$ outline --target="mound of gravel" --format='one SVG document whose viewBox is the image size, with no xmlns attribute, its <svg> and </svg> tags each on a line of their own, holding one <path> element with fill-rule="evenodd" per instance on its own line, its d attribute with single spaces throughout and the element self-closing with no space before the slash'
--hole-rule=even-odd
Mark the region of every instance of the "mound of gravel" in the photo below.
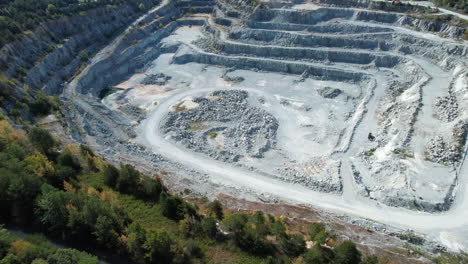
<svg viewBox="0 0 468 264">
<path fill-rule="evenodd" d="M 145 85 L 165 85 L 171 78 L 171 76 L 168 76 L 162 73 L 157 73 L 159 74 L 152 74 L 147 76 L 143 79 L 141 83 Z"/>
<path fill-rule="evenodd" d="M 264 153 L 276 145 L 276 135 L 278 127 L 278 122 L 276 118 L 264 110 L 250 105 L 247 100 L 248 96 L 248 92 L 237 90 L 224 90 L 214 92 L 206 97 L 197 97 L 192 100 L 199 105 L 191 109 L 179 108 L 175 111 L 171 112 L 167 115 L 162 123 L 161 130 L 173 140 L 194 151 L 206 154 L 215 159 L 230 162 L 236 162 L 243 157 L 250 157 L 259 158 L 263 157 Z"/>
</svg>

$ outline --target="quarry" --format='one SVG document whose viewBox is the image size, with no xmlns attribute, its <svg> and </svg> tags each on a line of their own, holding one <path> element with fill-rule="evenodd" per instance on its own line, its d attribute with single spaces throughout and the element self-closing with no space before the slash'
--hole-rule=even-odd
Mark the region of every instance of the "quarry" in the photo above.
<svg viewBox="0 0 468 264">
<path fill-rule="evenodd" d="M 461 39 L 465 28 L 448 23 L 427 20 L 409 15 L 419 6 L 382 4 L 376 1 L 266 1 L 253 4 L 248 1 L 196 0 L 166 1 L 139 18 L 127 16 L 135 22 L 91 58 L 85 69 L 69 82 L 62 84 L 52 78 L 45 88 L 48 93 L 59 95 L 67 123 L 67 133 L 76 141 L 88 144 L 114 163 L 125 161 L 145 168 L 154 175 L 162 175 L 177 188 L 212 197 L 220 193 L 260 202 L 298 204 L 320 209 L 328 214 L 383 232 L 414 231 L 433 243 L 450 250 L 468 250 L 468 184 L 468 166 L 465 162 L 468 125 L 468 42 Z M 45 74 L 39 65 L 26 76 L 33 82 Z"/>
</svg>

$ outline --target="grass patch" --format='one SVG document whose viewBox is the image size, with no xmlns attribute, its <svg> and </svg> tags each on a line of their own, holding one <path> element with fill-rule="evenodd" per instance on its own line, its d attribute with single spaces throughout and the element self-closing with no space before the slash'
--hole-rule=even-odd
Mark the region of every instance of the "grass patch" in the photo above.
<svg viewBox="0 0 468 264">
<path fill-rule="evenodd" d="M 210 139 L 214 139 L 218 136 L 218 132 L 214 131 L 210 132 L 209 135 Z"/>
</svg>

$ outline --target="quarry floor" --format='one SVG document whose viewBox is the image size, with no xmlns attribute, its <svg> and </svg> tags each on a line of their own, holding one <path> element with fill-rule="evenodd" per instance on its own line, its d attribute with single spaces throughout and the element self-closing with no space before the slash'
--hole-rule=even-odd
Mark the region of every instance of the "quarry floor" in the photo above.
<svg viewBox="0 0 468 264">
<path fill-rule="evenodd" d="M 373 81 L 349 82 L 316 79 L 296 75 L 226 67 L 195 62 L 174 63 L 177 58 L 187 54 L 206 52 L 193 43 L 205 35 L 201 26 L 181 26 L 161 42 L 164 47 L 178 46 L 178 50 L 162 54 L 142 69 L 113 87 L 120 89 L 102 99 L 102 104 L 113 111 L 135 117 L 132 123 L 136 136 L 128 140 L 129 143 L 144 147 L 167 160 L 162 167 L 173 176 L 179 189 L 187 187 L 196 193 L 212 197 L 218 194 L 226 194 L 238 198 L 273 203 L 293 204 L 316 208 L 332 215 L 370 220 L 403 230 L 410 229 L 455 251 L 468 249 L 468 165 L 462 160 L 454 166 L 435 164 L 425 159 L 425 145 L 429 138 L 437 134 L 450 132 L 441 123 L 432 117 L 432 105 L 435 98 L 446 94 L 449 82 L 464 87 L 468 79 L 455 72 L 446 71 L 438 66 L 417 56 L 406 56 L 413 62 L 394 68 L 351 66 L 373 77 Z M 418 67 L 423 73 L 412 87 L 422 87 L 421 105 L 410 145 L 415 155 L 401 162 L 409 168 L 410 177 L 394 177 L 387 181 L 374 180 L 372 173 L 365 175 L 366 183 L 358 185 L 353 167 L 366 172 L 365 153 L 375 147 L 375 143 L 368 140 L 368 133 L 379 131 L 381 124 L 376 114 L 382 107 L 382 100 L 385 96 L 385 84 L 411 67 Z M 223 135 L 224 127 L 233 127 L 239 130 L 236 120 L 206 122 L 190 121 L 199 127 L 189 130 L 198 137 L 178 140 L 168 124 L 168 116 L 172 115 L 182 119 L 185 112 L 197 111 L 197 100 L 207 100 L 212 103 L 219 99 L 211 94 L 217 91 L 245 91 L 249 95 L 244 103 L 253 109 L 258 109 L 273 116 L 278 125 L 275 135 L 268 144 L 253 130 L 242 136 L 253 136 L 252 146 L 243 146 L 243 139 L 235 140 Z M 447 211 L 437 212 L 420 211 L 384 204 L 382 198 L 388 185 L 396 190 L 414 188 L 406 192 L 422 197 L 429 202 L 442 201 L 455 183 L 454 199 Z M 384 161 L 392 158 L 392 147 L 399 138 L 399 133 L 385 139 L 386 144 L 372 152 L 372 162 Z M 433 34 L 412 31 L 406 28 L 386 26 L 401 34 L 411 34 L 430 41 L 451 42 Z M 91 65 L 98 63 L 111 55 L 117 44 L 118 39 L 92 58 Z M 245 150 L 238 161 L 229 160 L 231 156 L 219 150 L 238 152 L 227 144 L 233 141 Z M 342 92 L 335 97 L 325 99 L 317 95 L 317 91 L 338 89 Z M 159 75 L 171 78 L 152 84 L 143 84 L 146 77 Z M 419 94 L 408 89 L 400 99 L 410 101 Z M 137 156 L 121 154 L 119 159 L 133 161 L 138 166 Z M 333 63 L 334 68 L 345 70 L 351 67 L 346 63 Z M 83 108 L 94 111 L 83 99 L 75 99 Z M 261 157 L 248 156 L 252 148 L 259 151 Z M 375 188 L 371 195 L 365 195 L 366 185 Z M 228 42 L 237 43 L 222 34 L 220 38 Z M 65 94 L 71 97 L 75 92 L 70 88 Z M 296 6 L 301 9 L 316 8 L 309 6 Z M 110 117 L 105 117 L 102 122 L 111 122 Z M 288 175 L 287 169 L 299 171 Z M 217 133 L 212 135 L 206 124 Z M 298 173 L 309 177 L 297 178 Z M 124 133 L 116 127 L 115 133 Z M 237 106 L 227 105 L 235 111 Z M 152 166 L 143 163 L 147 170 Z M 354 25 L 362 24 L 355 20 Z M 263 144 L 269 146 L 262 150 Z M 413 185 L 407 184 L 409 178 Z"/>
</svg>

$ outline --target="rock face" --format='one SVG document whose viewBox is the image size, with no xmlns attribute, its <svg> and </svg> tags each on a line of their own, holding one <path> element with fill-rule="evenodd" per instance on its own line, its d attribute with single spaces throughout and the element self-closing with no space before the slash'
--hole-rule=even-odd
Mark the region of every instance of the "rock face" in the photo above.
<svg viewBox="0 0 468 264">
<path fill-rule="evenodd" d="M 328 87 L 323 87 L 318 90 L 318 92 L 322 97 L 330 99 L 334 98 L 341 94 L 342 92 L 340 89 Z"/>
<path fill-rule="evenodd" d="M 56 95 L 61 93 L 64 84 L 77 70 L 83 62 L 79 55 L 81 51 L 90 54 L 95 52 L 112 38 L 118 32 L 135 20 L 143 12 L 130 6 L 121 6 L 117 8 L 108 7 L 90 11 L 85 15 L 74 17 L 67 17 L 57 20 L 46 22 L 40 25 L 30 34 L 12 43 L 5 45 L 0 51 L 0 64 L 9 66 L 2 72 L 7 76 L 13 76 L 20 66 L 28 71 L 24 81 L 28 86 L 34 89 L 42 89 L 47 93 Z"/>
<path fill-rule="evenodd" d="M 265 152 L 275 147 L 276 141 L 276 134 L 278 127 L 278 122 L 275 117 L 263 110 L 249 105 L 247 101 L 248 95 L 247 91 L 231 90 L 213 92 L 207 97 L 197 97 L 192 100 L 198 105 L 194 108 L 188 109 L 180 105 L 176 107 L 174 111 L 169 113 L 162 125 L 163 132 L 176 142 L 183 144 L 184 146 L 197 152 L 204 153 L 215 159 L 230 162 L 236 162 L 240 159 L 246 157 L 262 158 Z"/>
<path fill-rule="evenodd" d="M 21 67 L 29 69 L 24 81 L 34 90 L 42 89 L 48 93 L 61 95 L 63 110 L 73 138 L 80 142 L 91 144 L 115 161 L 124 158 L 135 162 L 164 163 L 167 167 L 190 177 L 197 177 L 204 173 L 183 166 L 185 160 L 166 160 L 158 148 L 172 146 L 189 154 L 217 160 L 253 174 L 323 192 L 365 197 L 390 205 L 426 211 L 441 211 L 450 208 L 453 192 L 466 143 L 467 130 L 466 81 L 466 60 L 468 46 L 463 43 L 432 36 L 427 32 L 436 32 L 449 38 L 459 38 L 465 30 L 446 23 L 416 19 L 404 13 L 418 8 L 365 1 L 318 0 L 324 7 L 298 10 L 295 2 L 265 2 L 255 7 L 252 1 L 234 1 L 169 1 L 134 21 L 142 12 L 129 7 L 100 9 L 78 18 L 45 23 L 32 34 L 0 50 L 0 62 L 9 62 L 4 74 L 11 76 Z M 147 138 L 139 134 L 156 131 L 152 136 L 168 145 L 145 145 Z M 158 123 L 145 126 L 154 111 L 162 111 Z M 116 85 L 118 92 L 101 100 L 99 94 Z M 89 61 L 82 61 L 79 53 L 97 54 Z M 113 38 L 133 21 L 132 27 Z M 104 43 L 111 43 L 98 53 Z M 69 77 L 79 72 L 68 84 Z M 367 139 L 370 132 L 375 138 Z M 39 56 L 48 49 L 47 55 Z"/>
</svg>

